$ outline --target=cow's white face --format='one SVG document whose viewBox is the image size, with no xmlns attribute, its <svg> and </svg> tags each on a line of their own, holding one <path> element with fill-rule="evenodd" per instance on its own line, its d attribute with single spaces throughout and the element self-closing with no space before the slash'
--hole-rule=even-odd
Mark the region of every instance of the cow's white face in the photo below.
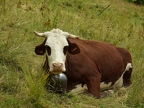
<svg viewBox="0 0 144 108">
<path fill-rule="evenodd" d="M 68 37 L 77 38 L 77 36 L 70 34 L 59 29 L 54 29 L 48 32 L 40 33 L 34 31 L 35 34 L 42 37 L 45 37 L 46 39 L 44 43 L 45 44 L 42 44 L 38 46 L 37 46 L 35 50 L 36 54 L 43 55 L 46 51 L 46 54 L 48 58 L 49 67 L 49 71 L 56 74 L 66 71 L 65 64 L 67 51 L 68 51 L 73 54 L 79 53 L 80 51 L 76 44 L 71 43 L 70 45 L 67 40 Z M 71 45 L 72 44 L 74 45 Z"/>
<path fill-rule="evenodd" d="M 48 34 L 50 35 L 47 39 L 45 45 L 46 49 L 46 53 L 48 57 L 49 62 L 50 72 L 55 72 L 59 73 L 65 71 L 66 71 L 65 67 L 66 53 L 64 53 L 65 48 L 68 48 L 68 44 L 67 40 L 64 36 L 60 34 L 52 33 L 53 34 Z"/>
</svg>

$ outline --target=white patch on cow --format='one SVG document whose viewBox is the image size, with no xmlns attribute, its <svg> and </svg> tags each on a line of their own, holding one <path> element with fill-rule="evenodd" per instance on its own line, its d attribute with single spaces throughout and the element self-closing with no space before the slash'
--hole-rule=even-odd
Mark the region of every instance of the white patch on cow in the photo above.
<svg viewBox="0 0 144 108">
<path fill-rule="evenodd" d="M 105 82 L 101 82 L 100 85 L 100 89 L 103 90 L 108 88 L 111 87 L 112 82 L 109 82 L 107 85 Z"/>
<path fill-rule="evenodd" d="M 122 87 L 123 85 L 123 73 L 120 78 L 114 83 L 113 87 L 114 89 L 118 89 Z"/>
<path fill-rule="evenodd" d="M 127 65 L 125 71 L 128 71 L 131 67 L 132 69 L 132 63 L 127 63 Z"/>
<path fill-rule="evenodd" d="M 77 84 L 79 85 L 76 85 L 74 89 L 73 89 L 68 93 L 73 94 L 79 94 L 84 92 L 88 90 L 87 87 L 86 83 L 84 86 L 83 84 L 83 88 L 81 84 Z"/>
</svg>

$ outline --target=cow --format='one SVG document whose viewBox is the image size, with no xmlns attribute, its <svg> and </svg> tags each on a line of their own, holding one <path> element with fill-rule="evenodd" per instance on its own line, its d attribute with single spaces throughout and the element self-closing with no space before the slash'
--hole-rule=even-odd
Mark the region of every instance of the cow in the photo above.
<svg viewBox="0 0 144 108">
<path fill-rule="evenodd" d="M 100 98 L 100 91 L 113 88 L 114 89 L 119 89 L 122 87 L 126 87 L 130 85 L 131 84 L 132 64 L 132 59 L 131 55 L 128 50 L 127 50 L 123 48 L 117 47 L 114 45 L 104 42 L 92 40 L 87 40 L 81 39 L 77 36 L 63 31 L 59 29 L 53 29 L 50 31 L 46 31 L 48 32 L 41 33 L 34 31 L 34 34 L 40 37 L 44 37 L 45 39 L 43 43 L 35 47 L 35 53 L 38 55 L 44 55 L 46 52 L 46 59 L 43 67 L 46 71 L 55 75 L 57 75 L 63 73 L 65 74 L 67 78 L 67 82 L 66 91 L 70 92 L 74 90 L 79 86 L 82 88 L 86 88 L 90 94 L 97 98 Z"/>
</svg>

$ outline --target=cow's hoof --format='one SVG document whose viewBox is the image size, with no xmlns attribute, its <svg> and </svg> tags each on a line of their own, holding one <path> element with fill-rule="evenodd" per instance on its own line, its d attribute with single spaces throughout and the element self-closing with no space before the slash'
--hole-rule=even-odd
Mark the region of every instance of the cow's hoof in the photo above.
<svg viewBox="0 0 144 108">
<path fill-rule="evenodd" d="M 102 92 L 101 91 L 100 97 L 103 98 L 104 98 L 112 94 L 114 94 L 114 91 L 112 90 L 107 90 Z"/>
</svg>

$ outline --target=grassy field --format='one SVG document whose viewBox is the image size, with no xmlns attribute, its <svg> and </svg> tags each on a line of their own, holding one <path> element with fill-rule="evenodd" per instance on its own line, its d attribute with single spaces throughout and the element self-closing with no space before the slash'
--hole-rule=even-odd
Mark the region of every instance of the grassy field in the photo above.
<svg viewBox="0 0 144 108">
<path fill-rule="evenodd" d="M 144 108 L 144 93 L 143 91 L 144 87 L 144 55 L 144 7 L 128 3 L 121 0 L 53 0 L 17 0 L 13 1 L 9 0 L 0 0 L 0 108 L 136 108 Z M 43 88 L 45 81 L 45 77 L 42 70 L 42 66 L 44 61 L 44 56 L 37 56 L 34 52 L 35 46 L 40 44 L 44 40 L 37 37 L 33 34 L 33 30 L 36 30 L 42 32 L 47 30 L 51 30 L 53 28 L 59 28 L 63 30 L 79 36 L 84 39 L 104 41 L 127 49 L 131 52 L 133 60 L 133 64 L 132 85 L 124 91 L 118 91 L 112 95 L 108 97 L 101 99 L 96 99 L 92 97 L 87 94 L 71 95 L 66 94 L 62 95 L 53 94 L 48 92 Z"/>
</svg>

